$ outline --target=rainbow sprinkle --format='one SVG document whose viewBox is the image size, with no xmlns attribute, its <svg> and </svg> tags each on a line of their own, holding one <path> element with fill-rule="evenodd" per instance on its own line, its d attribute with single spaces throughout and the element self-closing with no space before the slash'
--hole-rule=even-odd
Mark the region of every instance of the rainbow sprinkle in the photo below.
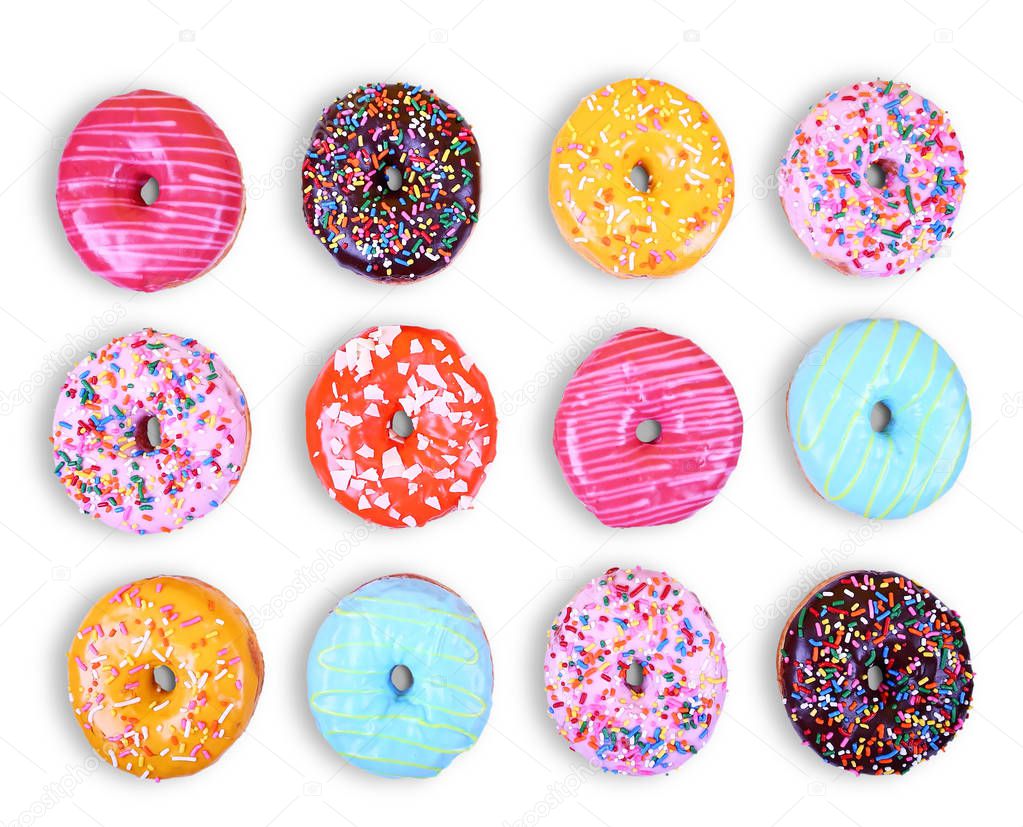
<svg viewBox="0 0 1023 827">
<path fill-rule="evenodd" d="M 480 180 L 480 152 L 471 128 L 454 108 L 424 88 L 408 84 L 375 84 L 362 86 L 328 106 L 315 130 L 303 166 L 303 201 L 307 225 L 342 265 L 379 281 L 408 282 L 433 274 L 448 264 L 468 237 L 479 216 Z M 393 191 L 388 184 L 388 170 L 400 173 L 400 187 Z"/>
<path fill-rule="evenodd" d="M 193 340 L 146 329 L 114 340 L 85 358 L 70 373 L 61 390 L 55 412 L 51 439 L 56 475 L 80 510 L 112 527 L 139 534 L 173 531 L 217 508 L 237 485 L 247 457 L 250 430 L 248 409 L 243 392 L 218 355 Z M 155 419 L 159 425 L 159 444 L 151 444 L 146 426 Z"/>
<path fill-rule="evenodd" d="M 641 569 L 612 568 L 582 589 L 555 621 L 549 634 L 545 665 L 548 712 L 573 750 L 608 772 L 650 776 L 675 770 L 705 745 L 718 721 L 726 694 L 727 674 L 723 643 L 711 619 L 695 595 L 666 574 Z M 640 685 L 631 684 L 630 666 L 641 666 L 643 675 Z"/>
<path fill-rule="evenodd" d="M 950 237 L 965 185 L 963 152 L 955 132 L 943 111 L 902 83 L 874 81 L 852 85 L 824 97 L 798 126 L 779 170 L 779 195 L 793 230 L 811 253 L 845 274 L 884 277 L 914 271 L 935 254 L 941 243 Z M 868 178 L 871 166 L 884 180 L 882 186 L 874 186 Z"/>
<path fill-rule="evenodd" d="M 892 572 L 861 571 L 846 573 L 818 588 L 796 612 L 783 635 L 778 660 L 783 701 L 798 733 L 825 761 L 856 773 L 901 774 L 943 749 L 965 722 L 970 706 L 974 678 L 964 631 L 958 615 L 912 580 Z"/>
</svg>

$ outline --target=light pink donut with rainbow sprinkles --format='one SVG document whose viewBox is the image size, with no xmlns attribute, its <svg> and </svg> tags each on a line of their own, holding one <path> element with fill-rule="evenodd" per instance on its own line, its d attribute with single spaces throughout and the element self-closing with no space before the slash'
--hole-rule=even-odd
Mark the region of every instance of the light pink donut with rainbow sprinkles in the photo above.
<svg viewBox="0 0 1023 827">
<path fill-rule="evenodd" d="M 964 157 L 960 142 L 943 110 L 902 83 L 876 80 L 851 85 L 830 94 L 814 106 L 798 126 L 778 172 L 780 200 L 794 232 L 811 253 L 844 274 L 881 278 L 916 271 L 950 236 L 964 191 Z"/>
<path fill-rule="evenodd" d="M 85 358 L 71 370 L 60 392 L 54 415 L 52 438 L 54 473 L 81 511 L 115 529 L 140 534 L 169 532 L 203 516 L 223 503 L 238 483 L 247 458 L 250 436 L 249 410 L 243 391 L 220 357 L 192 339 L 147 329 L 115 339 Z"/>
<path fill-rule="evenodd" d="M 654 776 L 680 767 L 707 743 L 720 717 L 727 690 L 727 669 L 723 644 L 715 625 L 697 597 L 669 575 L 636 567 L 632 569 L 612 568 L 583 588 L 555 620 L 549 633 L 545 664 L 548 712 L 571 747 L 591 764 L 613 773 Z"/>
<path fill-rule="evenodd" d="M 239 160 L 223 132 L 202 109 L 182 97 L 158 91 L 140 90 L 107 99 L 86 114 L 70 135 L 60 161 L 56 196 L 60 218 L 71 246 L 89 269 L 115 285 L 148 292 L 183 284 L 211 270 L 226 254 L 235 240 L 244 212 L 244 190 Z M 144 188 L 152 178 L 158 187 L 154 202 Z"/>
</svg>

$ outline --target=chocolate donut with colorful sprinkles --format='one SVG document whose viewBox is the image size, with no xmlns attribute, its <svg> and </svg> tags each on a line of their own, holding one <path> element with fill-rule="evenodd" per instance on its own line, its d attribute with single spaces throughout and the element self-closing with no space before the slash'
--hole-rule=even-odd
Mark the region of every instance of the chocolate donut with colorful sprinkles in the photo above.
<svg viewBox="0 0 1023 827">
<path fill-rule="evenodd" d="M 849 571 L 818 585 L 798 606 L 783 630 L 777 654 L 778 682 L 787 713 L 802 741 L 829 764 L 854 772 L 877 775 L 903 774 L 944 749 L 967 721 L 973 695 L 974 675 L 963 625 L 958 614 L 922 586 L 903 575 L 889 571 Z"/>
<path fill-rule="evenodd" d="M 469 237 L 479 215 L 481 160 L 474 132 L 457 109 L 421 86 L 404 83 L 363 85 L 328 105 L 315 129 L 303 163 L 302 178 L 304 215 L 309 228 L 341 265 L 374 280 L 389 283 L 409 283 L 434 274 L 450 262 Z"/>
</svg>

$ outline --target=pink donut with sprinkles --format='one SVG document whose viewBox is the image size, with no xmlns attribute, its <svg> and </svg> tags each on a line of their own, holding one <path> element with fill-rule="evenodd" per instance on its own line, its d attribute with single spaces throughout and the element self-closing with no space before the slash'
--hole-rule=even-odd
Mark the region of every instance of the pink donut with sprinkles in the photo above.
<svg viewBox="0 0 1023 827">
<path fill-rule="evenodd" d="M 225 135 L 205 112 L 185 98 L 158 91 L 139 90 L 107 99 L 88 113 L 71 133 L 60 161 L 56 194 L 58 210 L 69 243 L 88 268 L 115 285 L 148 292 L 182 284 L 202 275 L 218 264 L 233 244 L 244 214 L 244 191 L 240 163 Z"/>
<path fill-rule="evenodd" d="M 964 193 L 964 156 L 959 140 L 943 110 L 902 83 L 879 80 L 849 85 L 814 105 L 797 128 L 778 172 L 780 199 L 793 231 L 812 254 L 846 275 L 885 277 L 914 271 L 935 254 L 950 234 Z"/>
<path fill-rule="evenodd" d="M 557 617 L 549 632 L 545 671 L 548 711 L 571 748 L 593 765 L 615 774 L 652 775 L 669 772 L 681 766 L 707 743 L 720 717 L 727 691 L 727 668 L 722 640 L 712 620 L 696 596 L 668 575 L 640 568 L 612 568 L 583 588 Z"/>
<path fill-rule="evenodd" d="M 250 439 L 249 410 L 241 388 L 220 357 L 194 340 L 146 329 L 127 336 L 119 337 L 85 358 L 71 370 L 60 392 L 53 420 L 52 443 L 55 474 L 82 512 L 118 530 L 143 534 L 176 530 L 216 508 L 233 492 L 245 465 Z"/>
<path fill-rule="evenodd" d="M 554 433 L 555 453 L 572 492 L 604 524 L 614 527 L 658 525 L 679 522 L 710 503 L 726 483 L 739 458 L 744 420 L 733 388 L 716 361 L 690 340 L 650 328 L 636 328 L 619 334 L 595 349 L 583 362 L 568 383 L 556 415 Z"/>
</svg>

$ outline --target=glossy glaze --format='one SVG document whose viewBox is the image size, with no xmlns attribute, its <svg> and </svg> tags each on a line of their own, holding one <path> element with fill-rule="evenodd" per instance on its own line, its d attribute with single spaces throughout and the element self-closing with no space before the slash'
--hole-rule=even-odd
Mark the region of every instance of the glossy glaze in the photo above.
<svg viewBox="0 0 1023 827">
<path fill-rule="evenodd" d="M 496 452 L 497 424 L 495 406 L 485 377 L 450 334 L 443 331 L 411 326 L 373 327 L 348 341 L 334 353 L 310 389 L 306 404 L 306 439 L 312 466 L 331 498 L 362 518 L 389 527 L 420 526 L 451 511 L 470 508 Z M 408 416 L 414 430 L 404 438 L 392 427 L 394 415 L 400 411 Z"/>
<path fill-rule="evenodd" d="M 734 199 L 734 178 L 729 150 L 720 129 L 700 103 L 673 85 L 653 79 L 626 79 L 603 87 L 584 99 L 559 131 L 554 142 L 549 165 L 549 199 L 556 223 L 570 247 L 596 267 L 620 277 L 665 277 L 688 269 L 709 252 L 729 220 Z M 629 176 L 638 164 L 649 174 L 649 186 L 646 192 L 636 189 Z"/>
<path fill-rule="evenodd" d="M 743 419 L 733 388 L 715 361 L 690 340 L 649 328 L 637 328 L 618 334 L 594 349 L 570 379 L 555 418 L 554 449 L 566 479 L 575 496 L 606 525 L 618 527 L 667 524 L 680 521 L 710 503 L 725 484 L 737 462 L 741 448 Z M 652 418 L 662 426 L 658 441 L 644 444 L 636 436 L 637 425 Z"/>
<path fill-rule="evenodd" d="M 864 517 L 882 519 L 903 518 L 929 506 L 951 487 L 966 461 L 971 431 L 971 412 L 964 380 L 948 354 L 924 332 L 908 322 L 888 319 L 864 319 L 840 327 L 825 336 L 803 359 L 790 385 L 787 403 L 788 424 L 799 462 L 807 479 L 823 498 Z M 876 433 L 870 423 L 871 411 L 879 401 L 889 408 L 892 417 L 884 430 Z"/>
<path fill-rule="evenodd" d="M 489 718 L 493 686 L 493 668 L 489 645 L 478 617 L 461 597 L 437 583 L 414 575 L 393 575 L 369 582 L 343 598 L 321 626 L 310 651 L 307 673 L 309 703 L 318 728 L 333 748 L 348 763 L 382 776 L 428 778 L 436 775 L 477 742 Z M 412 686 L 399 693 L 390 679 L 392 668 L 405 665 L 412 674 Z"/>
<path fill-rule="evenodd" d="M 375 280 L 391 283 L 409 283 L 435 273 L 448 264 L 467 241 L 479 217 L 481 189 L 480 149 L 470 126 L 455 108 L 421 86 L 404 83 L 363 85 L 327 106 L 314 132 L 302 167 L 304 217 L 311 231 L 342 266 Z M 387 183 L 389 166 L 399 177 L 400 186 L 395 190 Z"/>
<path fill-rule="evenodd" d="M 584 587 L 560 613 L 550 629 L 544 667 L 549 713 L 571 748 L 591 764 L 610 772 L 641 776 L 665 773 L 680 767 L 708 742 L 720 717 L 727 690 L 727 669 L 723 644 L 715 626 L 697 597 L 669 575 L 636 567 L 632 569 L 613 568 Z M 642 684 L 631 684 L 628 673 L 632 663 L 643 667 Z"/>
<path fill-rule="evenodd" d="M 778 655 L 778 676 L 785 708 L 803 742 L 830 763 L 847 770 L 879 775 L 901 774 L 945 748 L 966 720 L 972 699 L 974 677 L 963 627 L 958 615 L 916 582 L 894 572 L 858 571 L 845 573 L 819 585 L 795 611 L 782 635 Z"/>
<path fill-rule="evenodd" d="M 55 474 L 81 512 L 119 530 L 140 534 L 173 531 L 219 507 L 238 483 L 246 463 L 251 432 L 248 406 L 242 389 L 219 356 L 193 340 L 148 329 L 115 339 L 87 356 L 70 371 L 57 399 L 51 439 Z M 149 443 L 147 421 L 151 417 L 160 424 L 159 444 Z"/>
<path fill-rule="evenodd" d="M 243 612 L 220 591 L 197 579 L 162 575 L 129 583 L 100 599 L 85 617 L 68 652 L 69 693 L 73 711 L 91 746 L 110 765 L 142 778 L 160 779 L 195 774 L 215 762 L 241 736 L 254 711 L 262 686 L 264 666 L 255 635 Z M 170 692 L 160 687 L 153 673 L 158 667 L 169 667 L 177 679 Z"/>
<path fill-rule="evenodd" d="M 203 110 L 184 98 L 159 91 L 139 90 L 104 100 L 81 120 L 69 137 L 58 168 L 57 208 L 69 242 L 87 267 L 115 285 L 148 292 L 185 283 L 207 272 L 220 261 L 233 243 L 244 213 L 244 191 L 239 160 L 223 132 Z M 147 206 L 140 190 L 151 176 L 159 183 L 159 198 Z"/>
<path fill-rule="evenodd" d="M 810 252 L 831 266 L 849 275 L 884 277 L 915 271 L 950 237 L 965 187 L 964 155 L 956 134 L 943 110 L 904 84 L 881 80 L 853 84 L 825 96 L 798 125 L 778 172 L 779 195 L 792 229 Z M 868 177 L 868 169 L 876 163 L 885 174 L 883 186 L 873 186 Z"/>
</svg>

